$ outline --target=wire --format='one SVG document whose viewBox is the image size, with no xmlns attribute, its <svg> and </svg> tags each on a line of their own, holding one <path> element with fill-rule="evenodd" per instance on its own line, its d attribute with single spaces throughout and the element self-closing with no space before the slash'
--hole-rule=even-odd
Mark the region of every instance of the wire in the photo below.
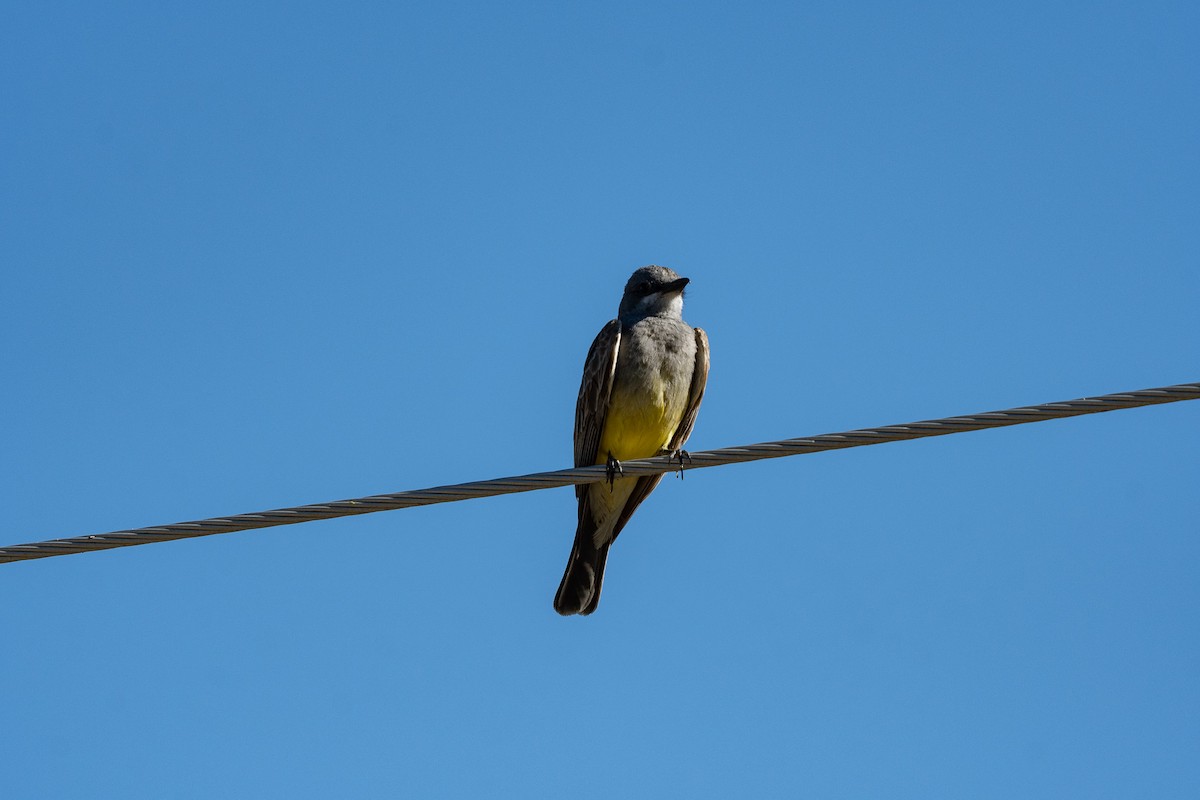
<svg viewBox="0 0 1200 800">
<path fill-rule="evenodd" d="M 0 547 L 0 563 L 5 563 L 326 519 L 606 480 L 606 466 L 600 465 L 409 491 L 195 521 Z M 1199 382 L 982 413 L 691 453 L 682 460 L 666 456 L 620 462 L 624 476 L 646 475 L 718 466 L 727 464 L 966 432 L 1200 398 Z"/>
</svg>

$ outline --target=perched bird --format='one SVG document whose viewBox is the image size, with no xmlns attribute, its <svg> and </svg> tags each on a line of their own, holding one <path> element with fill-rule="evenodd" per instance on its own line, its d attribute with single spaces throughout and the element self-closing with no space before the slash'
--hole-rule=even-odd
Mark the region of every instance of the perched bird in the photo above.
<svg viewBox="0 0 1200 800">
<path fill-rule="evenodd" d="M 573 549 L 553 603 L 559 615 L 590 614 L 597 609 L 608 550 L 639 505 L 661 481 L 662 475 L 621 478 L 619 461 L 668 454 L 683 457 L 682 447 L 692 431 L 706 385 L 709 366 L 709 345 L 705 332 L 682 321 L 683 293 L 689 280 L 662 266 L 646 266 L 635 271 L 627 282 L 617 316 L 603 327 L 588 352 L 576 408 L 574 439 L 575 466 L 608 465 L 609 481 L 577 485 L 578 523 Z"/>
</svg>

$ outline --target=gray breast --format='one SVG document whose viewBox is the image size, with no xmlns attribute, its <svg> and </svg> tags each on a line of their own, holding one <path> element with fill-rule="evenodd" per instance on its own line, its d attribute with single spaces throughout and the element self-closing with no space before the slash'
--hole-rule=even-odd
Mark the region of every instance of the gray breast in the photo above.
<svg viewBox="0 0 1200 800">
<path fill-rule="evenodd" d="M 648 388 L 662 381 L 672 384 L 682 383 L 685 389 L 690 383 L 696 355 L 695 333 L 691 326 L 679 320 L 650 317 L 639 321 L 623 333 L 617 371 L 617 383 Z"/>
</svg>

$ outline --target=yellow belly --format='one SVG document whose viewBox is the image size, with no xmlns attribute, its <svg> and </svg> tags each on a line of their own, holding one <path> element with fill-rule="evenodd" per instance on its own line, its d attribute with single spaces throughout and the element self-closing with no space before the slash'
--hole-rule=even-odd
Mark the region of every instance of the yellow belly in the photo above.
<svg viewBox="0 0 1200 800">
<path fill-rule="evenodd" d="M 623 460 L 652 457 L 667 447 L 682 418 L 683 403 L 669 403 L 661 390 L 655 392 L 649 397 L 636 397 L 622 396 L 616 391 L 611 399 L 597 454 L 596 464 L 605 464 L 609 454 L 618 460 Z"/>
</svg>

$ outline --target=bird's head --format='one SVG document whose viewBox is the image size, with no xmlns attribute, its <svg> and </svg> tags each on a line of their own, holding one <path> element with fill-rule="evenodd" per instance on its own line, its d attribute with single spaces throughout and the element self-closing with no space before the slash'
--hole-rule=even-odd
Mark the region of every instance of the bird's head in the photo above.
<svg viewBox="0 0 1200 800">
<path fill-rule="evenodd" d="M 623 320 L 638 319 L 650 316 L 664 316 L 680 319 L 682 312 L 684 289 L 690 280 L 663 266 L 652 265 L 640 268 L 632 274 L 626 285 L 619 309 L 619 317 Z"/>
</svg>

